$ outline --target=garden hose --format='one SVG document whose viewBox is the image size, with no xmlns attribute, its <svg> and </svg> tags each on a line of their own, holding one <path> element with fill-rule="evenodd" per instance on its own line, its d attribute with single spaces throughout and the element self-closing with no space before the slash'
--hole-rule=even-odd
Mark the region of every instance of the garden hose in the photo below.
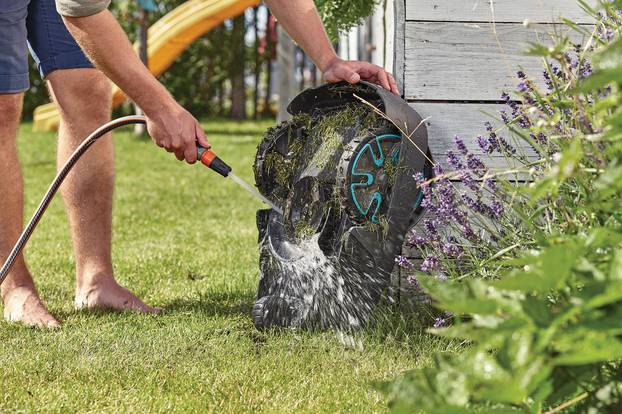
<svg viewBox="0 0 622 414">
<path fill-rule="evenodd" d="M 21 234 L 15 245 L 0 270 L 0 284 L 2 284 L 15 262 L 17 258 L 22 252 L 24 248 L 63 181 L 77 162 L 91 146 L 100 138 L 109 132 L 120 127 L 132 124 L 146 124 L 146 118 L 142 116 L 126 116 L 111 121 L 103 125 L 93 132 L 80 144 L 57 174 L 41 201 L 34 214 Z M 229 175 L 231 168 L 218 157 L 210 150 L 199 146 L 197 149 L 198 153 L 198 159 L 206 166 L 225 177 Z"/>
</svg>

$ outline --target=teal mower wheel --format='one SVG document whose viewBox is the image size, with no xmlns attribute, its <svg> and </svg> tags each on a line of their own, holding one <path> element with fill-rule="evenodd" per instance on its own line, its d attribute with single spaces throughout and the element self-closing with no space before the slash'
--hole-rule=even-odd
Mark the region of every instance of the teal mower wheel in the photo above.
<svg viewBox="0 0 622 414">
<path fill-rule="evenodd" d="M 352 204 L 353 218 L 360 221 L 370 221 L 375 224 L 379 223 L 381 215 L 386 213 L 388 208 L 391 190 L 397 175 L 398 166 L 401 143 L 401 136 L 396 134 L 384 134 L 371 136 L 355 147 L 351 154 L 347 150 L 344 157 L 349 160 L 346 170 L 348 174 L 346 181 L 347 200 Z"/>
</svg>

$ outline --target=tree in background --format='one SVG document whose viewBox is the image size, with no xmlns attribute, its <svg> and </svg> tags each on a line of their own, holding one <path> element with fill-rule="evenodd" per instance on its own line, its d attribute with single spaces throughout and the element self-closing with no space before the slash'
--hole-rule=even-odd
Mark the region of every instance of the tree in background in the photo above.
<svg viewBox="0 0 622 414">
<path fill-rule="evenodd" d="M 246 119 L 246 87 L 245 83 L 246 45 L 245 41 L 246 27 L 246 22 L 245 15 L 241 14 L 233 19 L 231 39 L 232 49 L 229 72 L 231 79 L 231 117 L 235 119 Z"/>
<path fill-rule="evenodd" d="M 277 36 L 276 25 L 277 25 L 275 17 L 268 11 L 264 33 L 264 37 L 260 47 L 262 56 L 266 66 L 266 75 L 264 100 L 262 114 L 264 116 L 272 116 L 273 112 L 270 104 L 272 95 L 272 63 L 276 58 L 276 48 Z"/>
<path fill-rule="evenodd" d="M 261 61 L 260 44 L 259 21 L 259 7 L 254 7 L 253 12 L 254 46 L 253 44 L 254 54 L 254 79 L 253 102 L 253 109 L 254 107 L 253 118 L 258 120 L 259 114 L 258 108 L 259 104 L 260 85 L 261 75 Z"/>
</svg>

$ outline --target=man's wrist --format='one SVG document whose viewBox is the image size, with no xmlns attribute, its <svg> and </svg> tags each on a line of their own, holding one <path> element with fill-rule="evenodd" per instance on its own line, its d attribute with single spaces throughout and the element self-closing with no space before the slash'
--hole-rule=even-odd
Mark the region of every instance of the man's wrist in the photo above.
<svg viewBox="0 0 622 414">
<path fill-rule="evenodd" d="M 327 54 L 325 56 L 317 62 L 318 69 L 322 72 L 326 72 L 334 63 L 340 60 L 341 60 L 337 55 L 335 52 Z"/>
<path fill-rule="evenodd" d="M 134 100 L 144 113 L 150 118 L 154 118 L 163 111 L 169 111 L 179 105 L 176 102 L 164 87 L 158 83 L 147 88 L 142 88 L 142 92 L 135 97 Z"/>
</svg>

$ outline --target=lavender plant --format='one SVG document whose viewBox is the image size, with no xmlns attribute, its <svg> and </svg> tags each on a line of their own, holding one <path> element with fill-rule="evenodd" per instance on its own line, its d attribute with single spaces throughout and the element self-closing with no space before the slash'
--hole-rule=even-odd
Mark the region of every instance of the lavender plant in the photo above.
<svg viewBox="0 0 622 414">
<path fill-rule="evenodd" d="M 561 37 L 554 47 L 534 45 L 529 52 L 543 57 L 542 90 L 520 70 L 517 74 L 517 89 L 512 96 L 504 92 L 500 97 L 507 107 L 499 113 L 500 127 L 494 127 L 490 121 L 483 124 L 486 133 L 474 139 L 483 157 L 469 150 L 462 137 L 454 137 L 454 148 L 446 154 L 447 172 L 439 163 L 434 167 L 435 178 L 429 181 L 421 175 L 413 177 L 424 192 L 423 206 L 427 211 L 426 218 L 409 236 L 407 244 L 418 251 L 422 259 L 417 270 L 444 279 L 459 279 L 473 276 L 486 278 L 498 277 L 501 271 L 500 260 L 514 257 L 527 247 L 537 245 L 538 240 L 553 235 L 572 233 L 583 227 L 596 225 L 600 218 L 583 214 L 575 215 L 577 203 L 590 192 L 594 183 L 591 171 L 599 171 L 608 163 L 603 141 L 583 140 L 577 138 L 594 136 L 603 132 L 603 119 L 594 116 L 612 91 L 608 85 L 595 93 L 573 93 L 592 73 L 592 66 L 587 57 L 597 48 L 608 44 L 619 31 L 620 16 L 617 12 L 601 13 L 595 15 L 599 23 L 584 45 L 573 44 L 568 37 Z M 489 168 L 487 161 L 503 159 L 508 168 Z M 400 256 L 397 263 L 412 270 L 414 264 Z M 587 174 L 575 174 L 577 167 Z"/>
<path fill-rule="evenodd" d="M 531 53 L 544 57 L 544 91 L 520 72 L 516 96 L 503 95 L 508 107 L 500 116 L 504 128 L 486 127 L 488 133 L 476 139 L 483 153 L 501 155 L 514 164 L 503 172 L 489 169 L 458 140 L 447 161 L 454 171 L 446 172 L 437 167 L 437 177 L 429 182 L 419 177 L 431 215 L 424 224 L 425 232 L 412 234 L 411 242 L 425 257 L 416 281 L 446 313 L 437 319 L 430 333 L 463 341 L 465 349 L 456 355 L 437 354 L 432 364 L 385 386 L 394 412 L 460 413 L 464 412 L 585 413 L 622 412 L 622 339 L 622 79 L 622 21 L 620 17 L 621 0 L 602 2 L 600 15 L 583 2 L 582 6 L 593 14 L 597 22 L 585 45 L 578 47 L 564 36 L 552 47 L 533 45 Z M 568 23 L 580 32 L 587 30 Z M 439 282 L 438 275 L 451 279 Z M 461 188 L 453 180 L 462 179 Z M 451 318 L 451 326 L 441 327 Z"/>
</svg>

